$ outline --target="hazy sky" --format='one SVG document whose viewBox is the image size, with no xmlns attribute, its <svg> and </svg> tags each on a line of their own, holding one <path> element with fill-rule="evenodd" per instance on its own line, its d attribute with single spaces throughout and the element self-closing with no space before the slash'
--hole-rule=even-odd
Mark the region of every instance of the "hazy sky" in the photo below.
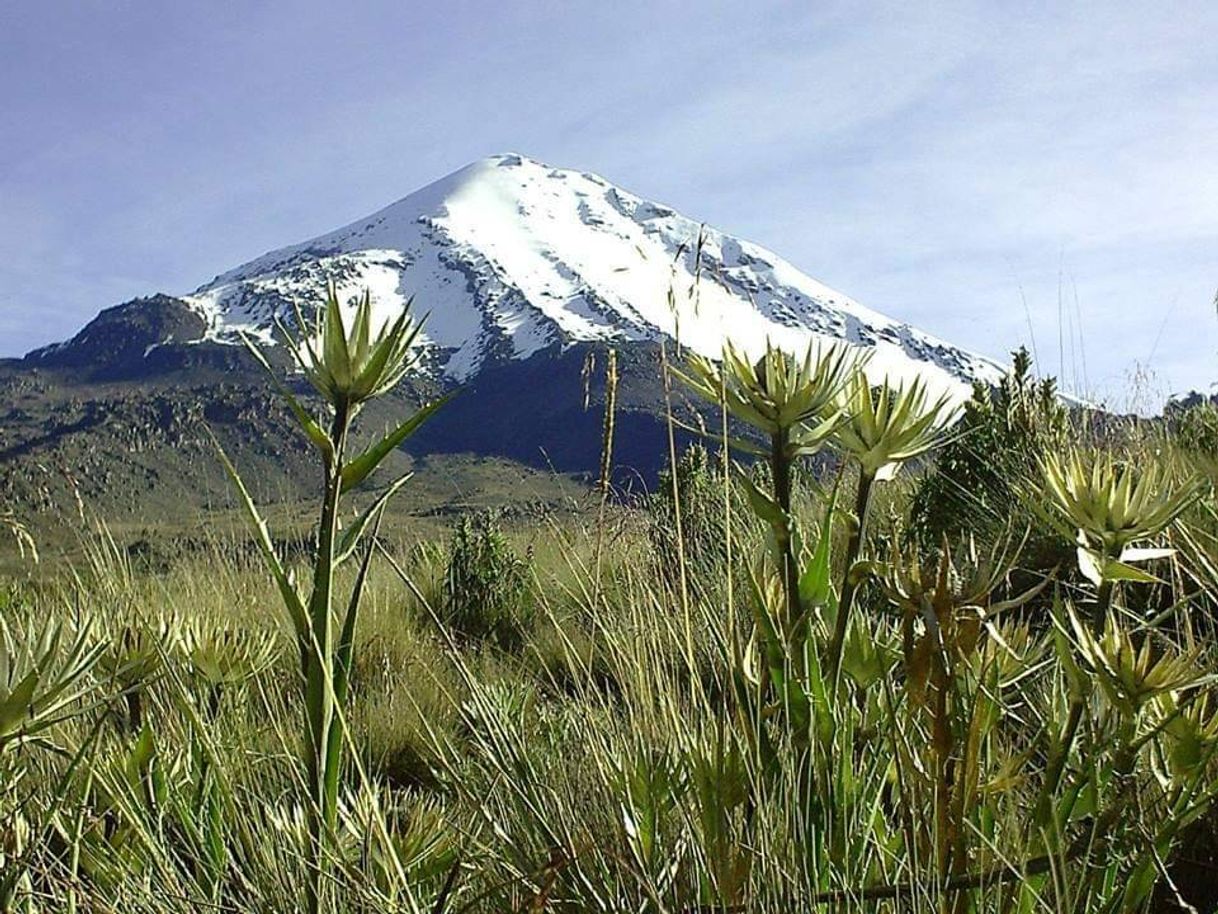
<svg viewBox="0 0 1218 914">
<path fill-rule="evenodd" d="M 879 310 L 995 358 L 1033 340 L 1042 368 L 1113 402 L 1127 398 L 1137 366 L 1151 367 L 1150 395 L 1218 381 L 1218 54 L 1218 3 L 815 3 L 269 2 L 154 2 L 9 0 L 0 7 L 0 356 L 70 336 L 100 308 L 155 291 L 185 292 L 252 256 L 348 223 L 479 157 L 508 150 L 599 174 L 647 198 L 774 249 L 813 276 Z"/>
</svg>

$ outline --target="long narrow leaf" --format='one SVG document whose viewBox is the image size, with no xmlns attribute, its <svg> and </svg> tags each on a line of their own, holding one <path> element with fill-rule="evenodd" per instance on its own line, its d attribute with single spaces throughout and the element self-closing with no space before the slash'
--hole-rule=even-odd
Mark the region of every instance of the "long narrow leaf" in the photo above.
<svg viewBox="0 0 1218 914">
<path fill-rule="evenodd" d="M 374 550 L 374 544 L 370 542 L 364 554 L 351 595 L 337 646 L 334 682 L 335 697 L 340 707 L 345 701 L 349 685 L 356 626 L 371 560 Z M 387 499 L 379 500 L 371 538 L 375 541 L 383 516 L 383 507 Z"/>
<path fill-rule="evenodd" d="M 253 500 L 230 459 L 210 429 L 205 426 L 205 431 L 211 440 L 226 471 L 238 492 L 245 512 L 255 530 L 257 542 L 281 594 L 297 636 L 304 637 L 308 630 L 308 618 L 303 604 L 274 548 L 267 524 L 260 514 Z"/>
<path fill-rule="evenodd" d="M 381 495 L 376 498 L 344 533 L 342 537 L 336 554 L 335 563 L 336 567 L 346 561 L 357 549 L 364 532 L 373 518 L 377 516 L 379 520 L 378 512 L 384 509 L 387 503 L 412 477 L 412 472 L 401 477 L 388 487 Z"/>
<path fill-rule="evenodd" d="M 322 453 L 327 461 L 333 460 L 334 446 L 329 436 L 318 422 L 304 408 L 299 401 L 281 381 L 257 346 L 242 332 L 240 338 L 256 361 L 261 365 L 270 377 L 279 394 L 283 397 L 300 426 Z"/>
<path fill-rule="evenodd" d="M 387 435 L 382 438 L 344 466 L 342 472 L 342 492 L 347 492 L 356 487 L 374 471 L 386 457 L 409 437 L 433 414 L 455 395 L 456 390 L 424 406 Z"/>
</svg>

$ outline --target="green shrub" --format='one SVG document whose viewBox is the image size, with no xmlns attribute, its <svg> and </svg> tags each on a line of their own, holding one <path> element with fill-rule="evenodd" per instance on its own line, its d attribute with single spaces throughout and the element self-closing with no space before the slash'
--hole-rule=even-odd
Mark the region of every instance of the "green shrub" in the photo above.
<svg viewBox="0 0 1218 914">
<path fill-rule="evenodd" d="M 995 388 L 977 383 L 951 441 L 939 451 L 934 467 L 918 484 L 911 507 L 913 530 L 922 542 L 933 547 L 945 537 L 954 540 L 971 534 L 989 542 L 1004 532 L 1012 519 L 1026 514 L 1018 504 L 1023 483 L 1036 475 L 1041 457 L 1064 448 L 1069 436 L 1068 409 L 1060 402 L 1054 378 L 1037 380 L 1032 374 L 1032 361 L 1025 348 L 1014 351 L 1012 369 Z M 1054 537 L 1046 531 L 1033 531 L 1026 553 L 1029 557 L 1048 550 L 1047 567 L 1057 563 Z"/>
<path fill-rule="evenodd" d="M 1176 444 L 1184 451 L 1212 459 L 1218 457 L 1218 409 L 1213 402 L 1202 399 L 1195 402 L 1171 404 L 1165 412 L 1169 427 Z"/>
<path fill-rule="evenodd" d="M 528 563 L 518 555 L 502 531 L 497 512 L 486 512 L 461 518 L 453 533 L 444 588 L 444 621 L 459 641 L 470 643 L 488 642 L 506 650 L 517 650 L 532 625 L 532 613 L 527 601 Z"/>
</svg>

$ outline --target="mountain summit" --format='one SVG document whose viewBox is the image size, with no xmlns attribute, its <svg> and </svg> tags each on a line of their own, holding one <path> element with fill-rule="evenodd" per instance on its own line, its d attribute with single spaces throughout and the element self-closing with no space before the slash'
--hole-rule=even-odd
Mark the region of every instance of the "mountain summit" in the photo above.
<svg viewBox="0 0 1218 914">
<path fill-rule="evenodd" d="M 308 241 L 271 252 L 219 276 L 183 299 L 206 325 L 205 337 L 231 342 L 239 329 L 270 339 L 274 318 L 289 316 L 292 304 L 312 308 L 327 279 L 335 279 L 344 298 L 368 287 L 379 312 L 388 318 L 414 296 L 418 312 L 430 314 L 423 335 L 427 372 L 463 383 L 494 362 L 526 359 L 550 347 L 593 342 L 629 343 L 670 339 L 706 356 L 717 357 L 728 338 L 749 353 L 759 354 L 767 338 L 784 348 L 802 351 L 813 340 L 841 340 L 873 352 L 868 373 L 876 380 L 922 376 L 932 389 L 964 395 L 974 380 L 994 381 L 1002 374 L 1000 366 L 867 308 L 811 278 L 767 249 L 700 225 L 665 206 L 642 199 L 593 174 L 552 167 L 513 153 L 478 161 L 365 218 Z"/>
</svg>

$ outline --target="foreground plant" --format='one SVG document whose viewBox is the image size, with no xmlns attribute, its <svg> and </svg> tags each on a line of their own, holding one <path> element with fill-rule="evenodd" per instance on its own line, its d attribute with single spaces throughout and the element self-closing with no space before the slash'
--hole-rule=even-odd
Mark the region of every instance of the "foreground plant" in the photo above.
<svg viewBox="0 0 1218 914">
<path fill-rule="evenodd" d="M 1065 723 L 1054 738 L 1035 816 L 1044 841 L 1065 859 L 1078 859 L 1082 885 L 1104 903 L 1100 910 L 1136 910 L 1147 900 L 1181 831 L 1210 808 L 1216 795 L 1212 774 L 1218 751 L 1218 717 L 1211 702 L 1215 678 L 1200 647 L 1179 647 L 1156 631 L 1133 633 L 1115 615 L 1107 618 L 1101 634 L 1096 635 L 1068 603 L 1053 609 L 1054 639 L 1069 698 Z M 1071 842 L 1064 839 L 1072 829 L 1077 833 Z"/>
<path fill-rule="evenodd" d="M 298 423 L 319 452 L 324 474 L 317 543 L 313 559 L 312 589 L 305 600 L 275 550 L 266 525 L 230 460 L 220 451 L 222 461 L 238 489 L 294 629 L 299 650 L 305 714 L 304 733 L 310 875 L 306 889 L 307 910 L 321 911 L 326 874 L 327 844 L 337 825 L 339 782 L 345 744 L 341 710 L 348 696 L 356 624 L 372 550 L 366 549 L 340 619 L 336 606 L 335 573 L 358 552 L 364 533 L 377 525 L 390 498 L 404 485 L 409 476 L 398 478 L 377 497 L 345 532 L 339 529 L 344 497 L 358 486 L 443 403 L 443 399 L 429 404 L 351 458 L 349 454 L 352 424 L 365 403 L 394 389 L 418 358 L 414 346 L 421 325 L 409 316 L 410 301 L 397 319 L 374 331 L 370 293 L 365 292 L 355 305 L 353 323 L 348 331 L 334 283 L 311 328 L 297 309 L 298 337 L 279 327 L 300 370 L 326 403 L 328 416 L 314 418 L 291 392 L 276 380 L 280 392 Z M 276 377 L 256 346 L 245 341 L 255 358 Z"/>
<path fill-rule="evenodd" d="M 1028 649 L 1027 630 L 1008 628 L 1005 639 L 998 631 L 999 616 L 1031 601 L 1046 584 L 1004 600 L 993 597 L 1009 574 L 1013 551 L 1000 547 L 982 553 L 971 539 L 954 553 L 946 541 L 929 560 L 919 555 L 917 549 L 897 544 L 886 562 L 875 563 L 880 590 L 900 613 L 900 646 L 907 702 L 893 723 L 899 730 L 912 725 L 924 728 L 930 739 L 916 744 L 896 744 L 906 789 L 932 815 L 910 817 L 905 829 L 922 857 L 935 861 L 939 877 L 946 880 L 966 874 L 977 856 L 968 835 L 976 809 L 983 803 L 981 776 L 990 764 L 985 741 L 999 726 L 1003 678 L 1026 671 L 1039 652 Z M 871 684 L 857 675 L 851 641 L 844 654 L 843 669 L 861 688 Z"/>
<path fill-rule="evenodd" d="M 29 744 L 52 746 L 45 735 L 50 729 L 80 713 L 79 703 L 95 691 L 95 686 L 87 677 L 105 649 L 104 643 L 93 643 L 86 628 L 67 639 L 62 624 L 52 623 L 19 631 L 0 618 L 0 761 L 8 753 Z"/>
<path fill-rule="evenodd" d="M 162 673 L 166 654 L 177 642 L 178 633 L 171 624 L 164 620 L 155 626 L 144 622 L 126 625 L 108 634 L 106 650 L 98 660 L 98 670 L 115 688 L 124 701 L 127 711 L 122 725 L 127 732 L 138 733 L 143 724 L 145 703 L 149 688 Z"/>
<path fill-rule="evenodd" d="M 204 705 L 211 720 L 218 716 L 224 693 L 253 679 L 273 664 L 277 658 L 278 645 L 268 632 L 252 630 L 218 629 L 195 622 L 186 627 L 181 640 L 181 647 L 191 675 L 204 689 Z"/>
<path fill-rule="evenodd" d="M 50 737 L 55 728 L 99 704 L 97 685 L 88 677 L 105 647 L 92 641 L 86 628 L 69 637 L 60 623 L 48 623 L 19 630 L 0 617 L 0 911 L 14 910 L 19 895 L 30 896 L 29 857 L 42 839 L 40 826 L 30 820 L 31 806 L 18 800 L 15 790 L 24 778 L 30 748 L 48 749 L 60 755 L 67 752 Z"/>
<path fill-rule="evenodd" d="M 1203 491 L 1200 481 L 1194 478 L 1178 485 L 1163 465 L 1155 463 L 1140 468 L 1099 453 L 1086 457 L 1076 451 L 1063 458 L 1051 454 L 1041 464 L 1049 517 L 1066 537 L 1077 537 L 1079 569 L 1098 589 L 1091 620 L 1093 634 L 1102 635 L 1111 602 L 1114 583 L 1125 580 L 1153 583 L 1156 579 L 1134 566 L 1139 563 L 1172 555 L 1172 549 L 1134 548 L 1132 544 L 1157 537 L 1199 499 Z"/>
<path fill-rule="evenodd" d="M 853 567 L 860 556 L 874 484 L 893 478 L 904 464 L 927 453 L 941 444 L 956 416 L 946 395 L 931 401 L 925 384 L 920 378 L 907 385 L 895 387 L 886 382 L 875 391 L 863 372 L 855 373 L 841 409 L 846 419 L 835 431 L 835 445 L 858 464 L 858 477 L 853 524 L 845 556 L 845 576 L 841 587 L 833 633 L 828 649 L 829 680 L 837 679 L 858 580 Z"/>
<path fill-rule="evenodd" d="M 811 343 L 801 360 L 768 343 L 765 354 L 753 365 L 730 342 L 725 346 L 720 364 L 698 356 L 691 357 L 689 373 L 675 372 L 692 390 L 710 402 L 719 404 L 730 414 L 768 437 L 768 448 L 734 438 L 730 440 L 735 448 L 768 458 L 773 488 L 771 496 L 760 491 L 746 475 L 740 473 L 755 511 L 769 523 L 774 537 L 774 552 L 786 598 L 785 625 L 789 633 L 798 628 L 803 614 L 799 590 L 800 558 L 792 514 L 792 475 L 796 461 L 818 453 L 836 430 L 843 416 L 835 404 L 844 388 L 862 363 L 844 347 L 820 348 Z"/>
</svg>

